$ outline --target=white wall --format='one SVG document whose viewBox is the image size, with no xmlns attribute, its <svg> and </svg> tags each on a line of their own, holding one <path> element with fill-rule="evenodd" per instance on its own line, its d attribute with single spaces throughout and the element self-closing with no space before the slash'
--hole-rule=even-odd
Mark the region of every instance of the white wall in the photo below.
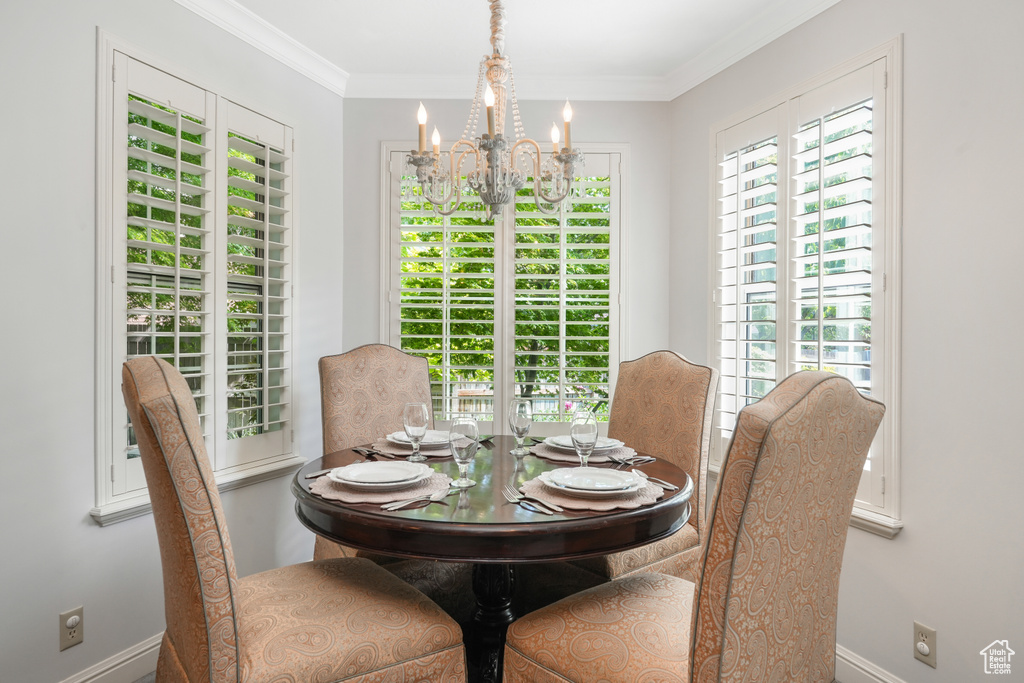
<svg viewBox="0 0 1024 683">
<path fill-rule="evenodd" d="M 707 359 L 709 194 L 709 136 L 713 123 L 904 33 L 904 103 L 902 505 L 905 529 L 892 541 L 855 529 L 850 531 L 841 580 L 838 643 L 906 681 L 966 681 L 983 679 L 981 649 L 996 639 L 1006 639 L 1019 654 L 1024 643 L 1024 548 L 1020 538 L 1024 457 L 1015 432 L 1021 410 L 1024 372 L 1015 352 L 1024 338 L 1019 261 L 1024 247 L 1024 228 L 1020 216 L 1023 133 L 1024 4 L 1016 0 L 980 0 L 971 4 L 946 0 L 845 0 L 671 103 L 674 143 L 672 237 L 673 274 L 672 344 L 696 358 Z M 932 669 L 912 658 L 912 624 L 915 619 L 938 630 L 938 669 Z M 1024 671 L 1024 657 L 1013 664 L 1018 679 Z"/>
<path fill-rule="evenodd" d="M 341 218 L 342 100 L 168 0 L 32 1 L 0 3 L 0 127 L 6 161 L 0 167 L 4 201 L 4 266 L 0 271 L 5 308 L 0 339 L 0 540 L 0 679 L 6 683 L 53 683 L 82 671 L 164 630 L 161 570 L 151 515 L 100 529 L 87 514 L 94 501 L 94 267 L 96 26 L 130 41 L 134 32 L 149 31 L 148 50 L 202 80 L 209 88 L 232 93 L 244 104 L 276 113 L 294 127 L 298 155 L 295 165 L 299 231 L 297 286 L 300 298 L 299 350 L 294 359 L 298 388 L 297 452 L 311 458 L 321 454 L 316 359 L 333 349 L 341 334 Z M 239 572 L 243 575 L 312 557 L 312 536 L 296 522 L 286 476 L 223 495 Z M 78 605 L 85 606 L 85 643 L 58 654 L 58 613 Z"/>
<path fill-rule="evenodd" d="M 668 345 L 669 261 L 665 246 L 668 242 L 669 207 L 665 197 L 668 190 L 669 156 L 665 142 L 668 136 L 667 103 L 573 102 L 573 143 L 629 143 L 630 149 L 628 211 L 623 224 L 628 239 L 625 284 L 630 325 L 626 340 L 626 357 L 633 358 Z M 415 146 L 417 100 L 346 99 L 345 106 L 345 324 L 344 340 L 339 340 L 338 351 L 379 340 L 380 284 L 380 175 L 381 141 L 409 141 L 409 148 Z M 471 106 L 468 100 L 430 100 L 423 102 L 429 114 L 428 133 L 436 123 L 448 145 L 462 133 Z M 552 121 L 561 122 L 562 102 L 520 102 L 521 116 L 527 135 L 541 142 L 548 140 Z M 467 91 L 473 87 L 475 72 L 467 71 Z M 511 132 L 511 116 L 506 127 Z"/>
</svg>

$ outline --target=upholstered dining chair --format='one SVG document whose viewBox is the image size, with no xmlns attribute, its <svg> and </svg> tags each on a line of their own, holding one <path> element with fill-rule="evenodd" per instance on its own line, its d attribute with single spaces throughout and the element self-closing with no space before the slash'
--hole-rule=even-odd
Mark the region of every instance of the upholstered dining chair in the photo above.
<svg viewBox="0 0 1024 683">
<path fill-rule="evenodd" d="M 505 683 L 688 681 L 834 681 L 838 585 L 850 514 L 867 453 L 884 412 L 883 404 L 862 396 L 847 379 L 827 372 L 798 372 L 777 385 L 765 398 L 741 410 L 713 502 L 698 584 L 666 574 L 643 572 L 594 587 L 522 617 L 509 628 L 504 655 Z"/>
<path fill-rule="evenodd" d="M 404 429 L 402 411 L 407 402 L 422 402 L 428 406 L 428 429 L 434 428 L 428 365 L 426 358 L 416 357 L 386 344 L 367 344 L 341 354 L 323 357 L 319 362 L 323 440 L 323 450 L 325 454 L 367 444 L 388 434 Z M 423 560 L 406 560 L 353 549 L 317 535 L 314 547 L 314 560 L 342 557 L 366 557 L 418 588 L 460 621 L 466 622 L 475 604 L 471 596 L 471 565 Z"/>
<path fill-rule="evenodd" d="M 368 560 L 355 558 L 302 563 L 238 578 L 218 490 L 214 481 L 193 396 L 181 373 L 162 359 L 141 356 L 123 364 L 122 389 L 143 462 L 162 559 L 166 626 L 158 659 L 156 681 L 169 682 L 285 681 L 302 682 L 405 680 L 465 682 L 465 653 L 458 625 L 424 595 Z"/>
<path fill-rule="evenodd" d="M 612 579 L 643 571 L 656 571 L 696 581 L 695 571 L 701 540 L 706 535 L 705 510 L 708 465 L 715 399 L 719 382 L 719 373 L 715 369 L 692 363 L 677 353 L 663 349 L 620 364 L 609 420 L 608 435 L 640 451 L 669 461 L 687 472 L 695 484 L 690 502 L 691 514 L 688 524 L 670 537 L 642 547 L 588 560 L 576 561 L 579 565 L 606 579 Z"/>
</svg>

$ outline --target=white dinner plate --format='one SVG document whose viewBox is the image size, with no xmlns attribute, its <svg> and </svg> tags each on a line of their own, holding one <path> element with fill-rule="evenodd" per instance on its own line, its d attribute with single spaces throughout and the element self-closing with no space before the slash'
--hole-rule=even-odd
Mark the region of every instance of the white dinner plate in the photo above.
<svg viewBox="0 0 1024 683">
<path fill-rule="evenodd" d="M 596 499 L 599 498 L 612 498 L 634 493 L 645 486 L 645 482 L 641 479 L 637 482 L 624 488 L 596 489 L 585 489 L 568 487 L 552 481 L 552 475 L 562 470 L 556 470 L 541 473 L 538 478 L 544 485 L 563 494 L 575 497 Z"/>
<path fill-rule="evenodd" d="M 590 467 L 576 467 L 572 468 L 561 468 L 548 472 L 551 483 L 561 487 L 589 491 L 623 490 L 634 486 L 639 483 L 643 484 L 643 479 L 632 472 Z"/>
<path fill-rule="evenodd" d="M 560 435 L 545 438 L 544 443 L 554 448 L 575 452 L 575 448 L 570 435 Z M 624 446 L 624 442 L 606 437 L 598 437 L 594 450 L 596 452 L 620 447 Z"/>
<path fill-rule="evenodd" d="M 428 430 L 420 443 L 420 448 L 434 448 L 445 447 L 449 445 L 449 435 L 448 431 Z M 407 434 L 403 431 L 389 434 L 385 437 L 388 442 L 411 447 L 411 442 Z"/>
<path fill-rule="evenodd" d="M 389 491 L 407 487 L 431 476 L 434 470 L 423 463 L 412 463 L 405 461 L 374 461 L 357 463 L 334 469 L 327 475 L 330 479 L 343 485 L 359 490 Z"/>
</svg>

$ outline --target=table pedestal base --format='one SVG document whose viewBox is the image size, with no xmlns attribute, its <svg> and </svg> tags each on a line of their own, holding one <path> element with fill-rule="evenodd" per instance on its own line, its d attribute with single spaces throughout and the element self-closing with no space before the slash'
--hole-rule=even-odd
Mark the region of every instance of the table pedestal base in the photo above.
<svg viewBox="0 0 1024 683">
<path fill-rule="evenodd" d="M 466 640 L 468 664 L 471 682 L 500 683 L 502 669 L 503 651 L 507 629 L 516 617 L 512 604 L 515 579 L 514 566 L 506 564 L 478 564 L 473 566 L 472 585 L 477 604 L 472 620 L 472 632 Z"/>
</svg>

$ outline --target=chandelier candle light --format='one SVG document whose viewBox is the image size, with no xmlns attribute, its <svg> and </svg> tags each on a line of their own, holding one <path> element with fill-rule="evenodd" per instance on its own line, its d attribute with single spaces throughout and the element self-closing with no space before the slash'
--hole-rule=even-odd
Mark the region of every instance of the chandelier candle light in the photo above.
<svg viewBox="0 0 1024 683">
<path fill-rule="evenodd" d="M 502 0 L 491 0 L 490 5 L 492 55 L 481 60 L 476 91 L 462 138 L 446 152 L 440 152 L 440 134 L 435 126 L 431 140 L 433 151 L 426 151 L 427 112 L 421 102 L 417 114 L 419 129 L 419 147 L 407 156 L 408 165 L 415 167 L 417 181 L 424 197 L 430 202 L 436 213 L 451 215 L 461 204 L 463 191 L 478 193 L 490 219 L 501 212 L 503 207 L 514 200 L 516 193 L 532 177 L 536 207 L 543 213 L 554 213 L 571 191 L 576 168 L 584 163 L 582 151 L 572 148 L 570 125 L 573 112 L 567 100 L 563 112 L 565 146 L 560 149 L 557 125 L 551 124 L 552 153 L 544 159 L 538 142 L 526 137 L 520 118 L 511 63 L 504 55 L 505 11 Z M 503 134 L 508 96 L 510 94 L 515 141 L 511 146 Z M 477 138 L 476 127 L 483 101 L 488 131 Z"/>
</svg>

